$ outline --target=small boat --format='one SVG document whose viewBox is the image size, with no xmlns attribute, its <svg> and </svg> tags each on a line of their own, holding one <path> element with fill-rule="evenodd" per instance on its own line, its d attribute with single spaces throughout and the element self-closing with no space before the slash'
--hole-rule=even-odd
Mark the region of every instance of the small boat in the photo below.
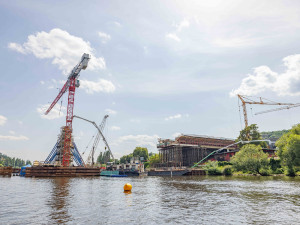
<svg viewBox="0 0 300 225">
<path fill-rule="evenodd" d="M 121 173 L 117 170 L 104 170 L 100 172 L 100 176 L 115 177 L 126 177 L 129 175 L 123 174 L 119 174 Z"/>
</svg>

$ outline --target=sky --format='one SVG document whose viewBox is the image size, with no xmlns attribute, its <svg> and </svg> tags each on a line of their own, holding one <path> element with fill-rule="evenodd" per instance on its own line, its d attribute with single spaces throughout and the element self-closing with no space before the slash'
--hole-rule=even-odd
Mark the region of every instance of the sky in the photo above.
<svg viewBox="0 0 300 225">
<path fill-rule="evenodd" d="M 243 118 L 236 94 L 265 98 L 281 103 L 300 103 L 300 52 L 299 48 L 300 28 L 300 1 L 253 1 L 219 1 L 215 0 L 205 1 L 116 1 L 30 1 L 8 1 L 0 0 L 0 17 L 1 21 L 0 48 L 1 71 L 0 88 L 0 152 L 15 157 L 32 160 L 45 160 L 55 144 L 61 127 L 65 125 L 65 119 L 67 103 L 67 92 L 47 116 L 43 114 L 55 98 L 65 82 L 70 71 L 79 61 L 84 52 L 92 55 L 88 67 L 80 73 L 80 87 L 76 88 L 74 114 L 88 119 L 100 124 L 105 114 L 109 115 L 104 132 L 115 158 L 131 153 L 136 146 L 148 147 L 149 152 L 157 152 L 156 144 L 159 138 L 174 138 L 180 134 L 192 134 L 231 138 L 236 138 L 244 125 Z M 247 107 L 249 124 L 256 123 L 261 131 L 289 129 L 299 122 L 300 107 L 257 115 L 254 113 L 274 108 L 274 106 L 254 105 Z M 81 120 L 73 119 L 73 136 L 80 151 L 85 159 L 91 148 L 96 130 L 92 125 Z M 98 146 L 97 154 L 105 149 L 102 142 Z"/>
</svg>

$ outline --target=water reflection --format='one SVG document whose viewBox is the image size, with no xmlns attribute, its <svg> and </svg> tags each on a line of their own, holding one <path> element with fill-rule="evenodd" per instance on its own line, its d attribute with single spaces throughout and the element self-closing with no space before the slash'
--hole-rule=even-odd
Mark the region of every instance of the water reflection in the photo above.
<svg viewBox="0 0 300 225">
<path fill-rule="evenodd" d="M 190 224 L 194 223 L 201 224 L 299 224 L 300 218 L 300 177 L 293 178 L 279 177 L 204 177 L 155 177 L 116 179 L 108 178 L 59 178 L 35 179 L 14 177 L 10 179 L 0 179 L 0 224 L 118 224 L 140 224 L 145 221 L 149 224 Z M 124 193 L 123 187 L 126 182 L 131 183 L 134 188 L 131 193 Z M 32 204 L 32 200 L 37 200 Z"/>
<path fill-rule="evenodd" d="M 68 210 L 70 202 L 70 194 L 69 196 L 70 188 L 71 178 L 67 178 L 65 177 L 63 178 L 55 178 L 51 180 L 52 189 L 51 194 L 49 198 L 48 205 L 50 208 L 50 213 L 49 218 L 52 224 L 60 224 L 68 222 L 71 220 L 71 216 L 69 215 Z"/>
</svg>

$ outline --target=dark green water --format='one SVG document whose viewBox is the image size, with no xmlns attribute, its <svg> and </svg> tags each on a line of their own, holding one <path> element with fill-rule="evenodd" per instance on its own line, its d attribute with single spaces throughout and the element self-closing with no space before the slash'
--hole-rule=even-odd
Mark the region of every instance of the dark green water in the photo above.
<svg viewBox="0 0 300 225">
<path fill-rule="evenodd" d="M 295 178 L 281 177 L 207 177 L 175 177 L 171 178 L 155 177 L 125 178 L 108 178 L 104 177 L 88 178 L 56 178 L 52 179 L 24 178 L 18 177 L 4 178 L 0 177 L 0 224 L 140 224 L 300 224 L 300 177 Z M 132 194 L 123 193 L 123 185 L 128 182 L 133 186 Z"/>
</svg>

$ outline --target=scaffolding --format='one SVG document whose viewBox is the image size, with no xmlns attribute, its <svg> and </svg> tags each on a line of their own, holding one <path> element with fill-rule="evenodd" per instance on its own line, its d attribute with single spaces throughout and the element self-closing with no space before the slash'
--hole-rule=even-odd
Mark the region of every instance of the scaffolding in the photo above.
<svg viewBox="0 0 300 225">
<path fill-rule="evenodd" d="M 195 135 L 181 135 L 174 140 L 168 139 L 159 139 L 159 142 L 157 146 L 159 153 L 160 159 L 160 163 L 156 164 L 155 167 L 189 167 L 194 165 L 194 163 L 198 162 L 202 159 L 221 147 L 224 147 L 234 143 L 234 139 L 220 138 L 207 136 Z M 224 148 L 224 152 L 232 151 L 237 149 L 236 144 L 225 149 Z"/>
</svg>

